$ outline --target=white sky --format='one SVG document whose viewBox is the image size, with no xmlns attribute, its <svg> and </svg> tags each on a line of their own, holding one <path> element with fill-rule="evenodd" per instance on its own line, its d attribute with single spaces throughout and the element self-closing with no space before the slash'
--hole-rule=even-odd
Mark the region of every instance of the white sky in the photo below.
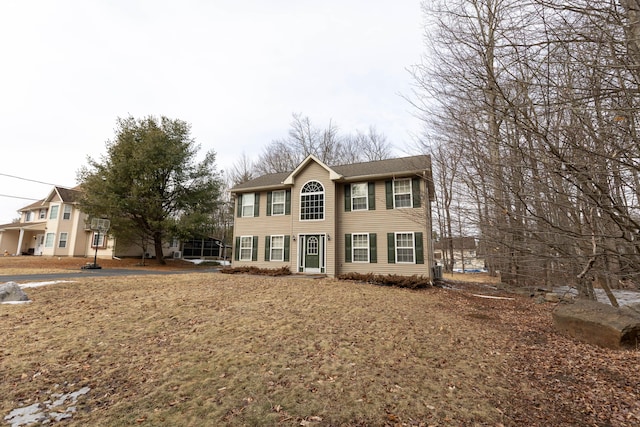
<svg viewBox="0 0 640 427">
<path fill-rule="evenodd" d="M 47 196 L 53 186 L 7 177 L 11 175 L 68 187 L 76 186 L 76 173 L 89 156 L 98 159 L 105 153 L 105 142 L 113 137 L 117 117 L 163 115 L 188 122 L 202 151 L 215 150 L 218 169 L 227 169 L 244 153 L 254 159 L 271 140 L 287 136 L 293 112 L 308 116 L 316 126 L 325 127 L 331 119 L 345 134 L 374 125 L 396 148 L 396 155 L 406 155 L 421 125 L 409 103 L 401 97 L 410 93 L 412 80 L 407 68 L 419 62 L 423 51 L 420 0 L 173 0 L 19 0 L 0 3 L 0 225 L 18 217 L 17 210 L 33 202 L 15 197 L 39 199 Z"/>
</svg>

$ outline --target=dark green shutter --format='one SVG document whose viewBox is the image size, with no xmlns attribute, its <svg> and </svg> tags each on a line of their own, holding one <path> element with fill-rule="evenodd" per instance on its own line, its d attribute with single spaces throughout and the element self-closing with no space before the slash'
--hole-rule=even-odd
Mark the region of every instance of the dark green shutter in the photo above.
<svg viewBox="0 0 640 427">
<path fill-rule="evenodd" d="M 242 215 L 242 196 L 241 194 L 237 196 L 237 217 L 241 217 Z"/>
<path fill-rule="evenodd" d="M 258 192 L 255 193 L 254 204 L 254 217 L 258 217 L 259 215 L 259 211 L 260 193 Z"/>
<path fill-rule="evenodd" d="M 388 263 L 393 264 L 395 263 L 395 234 L 393 233 L 387 233 L 387 239 L 388 259 Z"/>
<path fill-rule="evenodd" d="M 286 215 L 290 215 L 291 213 L 291 190 L 286 190 L 285 199 L 285 213 Z"/>
<path fill-rule="evenodd" d="M 375 183 L 371 182 L 369 183 L 368 184 L 368 203 L 369 205 L 368 209 L 371 210 L 375 210 Z"/>
<path fill-rule="evenodd" d="M 285 262 L 289 262 L 290 258 L 290 237 L 289 235 L 285 235 L 284 238 L 284 258 L 283 258 Z"/>
<path fill-rule="evenodd" d="M 267 201 L 266 214 L 267 216 L 271 216 L 272 214 L 272 192 L 270 191 L 268 192 L 267 193 Z"/>
<path fill-rule="evenodd" d="M 416 264 L 424 264 L 425 262 L 424 257 L 423 234 L 422 232 L 415 232 L 414 235 L 415 242 Z"/>
<path fill-rule="evenodd" d="M 377 237 L 376 233 L 370 233 L 369 236 L 369 257 L 370 263 L 377 263 Z"/>
<path fill-rule="evenodd" d="M 344 199 L 344 204 L 345 212 L 350 212 L 351 210 L 351 184 L 345 184 L 344 187 L 344 194 L 345 192 Z"/>
<path fill-rule="evenodd" d="M 270 244 L 271 240 L 270 236 L 265 236 L 265 253 L 264 260 L 266 261 L 270 261 Z"/>
<path fill-rule="evenodd" d="M 350 234 L 345 234 L 345 262 L 350 263 L 352 262 L 352 235 Z"/>
<path fill-rule="evenodd" d="M 412 181 L 413 203 L 413 208 L 417 208 L 421 206 L 421 194 L 420 183 L 421 179 L 419 178 L 413 178 Z"/>
<path fill-rule="evenodd" d="M 258 236 L 253 236 L 252 243 L 252 261 L 257 261 L 258 241 Z"/>
<path fill-rule="evenodd" d="M 235 261 L 239 261 L 240 247 L 240 237 L 236 237 L 235 242 L 234 255 L 234 259 Z"/>
<path fill-rule="evenodd" d="M 393 209 L 394 205 L 393 200 L 393 182 L 389 180 L 390 181 L 385 181 L 386 202 L 386 209 Z"/>
</svg>

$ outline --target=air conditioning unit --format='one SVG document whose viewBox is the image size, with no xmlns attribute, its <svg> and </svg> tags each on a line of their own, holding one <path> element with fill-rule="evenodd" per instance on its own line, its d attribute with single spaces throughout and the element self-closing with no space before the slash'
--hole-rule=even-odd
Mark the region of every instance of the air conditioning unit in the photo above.
<svg viewBox="0 0 640 427">
<path fill-rule="evenodd" d="M 173 254 L 173 258 L 176 259 L 181 259 L 182 257 L 182 252 L 180 251 L 174 251 Z"/>
</svg>

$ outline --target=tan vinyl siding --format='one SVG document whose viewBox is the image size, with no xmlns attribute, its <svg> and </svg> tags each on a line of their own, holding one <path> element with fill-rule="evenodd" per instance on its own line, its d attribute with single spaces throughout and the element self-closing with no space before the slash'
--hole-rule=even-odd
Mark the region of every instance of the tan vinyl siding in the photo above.
<svg viewBox="0 0 640 427">
<path fill-rule="evenodd" d="M 336 261 L 338 274 L 353 272 L 383 274 L 418 275 L 431 276 L 429 247 L 430 249 L 429 237 L 430 233 L 427 229 L 428 218 L 425 213 L 428 203 L 424 203 L 424 198 L 420 208 L 386 209 L 385 202 L 385 181 L 377 181 L 375 185 L 375 210 L 366 210 L 345 212 L 344 205 L 344 185 L 338 185 L 337 198 L 339 219 L 335 246 L 337 254 Z M 389 264 L 387 254 L 387 233 L 394 232 L 422 232 L 424 253 L 424 264 Z M 377 263 L 367 263 L 345 262 L 345 234 L 354 233 L 376 233 Z M 421 186 L 423 189 L 425 183 L 421 182 Z"/>
<path fill-rule="evenodd" d="M 260 197 L 259 206 L 259 215 L 256 217 L 235 217 L 234 230 L 234 236 L 258 236 L 257 261 L 239 261 L 232 257 L 234 266 L 255 266 L 261 268 L 278 268 L 284 265 L 289 265 L 291 271 L 295 271 L 295 254 L 294 250 L 295 242 L 291 239 L 291 253 L 289 262 L 264 261 L 265 240 L 266 235 L 291 235 L 293 215 L 293 207 L 291 215 L 285 215 L 267 216 L 266 212 L 267 208 L 267 191 L 262 192 L 255 192 Z M 233 243 L 235 246 L 235 238 Z"/>
<path fill-rule="evenodd" d="M 325 263 L 327 268 L 326 273 L 331 276 L 335 275 L 335 260 L 336 226 L 335 215 L 336 193 L 335 184 L 330 180 L 328 171 L 316 163 L 310 163 L 307 167 L 296 176 L 292 192 L 292 203 L 291 210 L 293 223 L 292 236 L 296 236 L 296 242 L 292 242 L 291 248 L 293 271 L 297 271 L 298 253 L 297 243 L 299 234 L 322 234 L 330 236 L 330 240 L 326 241 L 326 254 Z M 301 189 L 308 182 L 314 180 L 320 182 L 324 187 L 325 194 L 324 197 L 324 219 L 320 220 L 300 221 L 300 213 Z"/>
</svg>

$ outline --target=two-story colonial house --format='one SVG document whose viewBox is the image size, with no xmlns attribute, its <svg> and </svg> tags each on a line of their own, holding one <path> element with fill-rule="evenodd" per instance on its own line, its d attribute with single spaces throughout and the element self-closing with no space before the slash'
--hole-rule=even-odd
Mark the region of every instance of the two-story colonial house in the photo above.
<svg viewBox="0 0 640 427">
<path fill-rule="evenodd" d="M 296 273 L 321 273 L 332 276 L 350 272 L 366 273 L 432 276 L 431 205 L 434 193 L 430 157 L 424 155 L 329 167 L 311 154 L 291 172 L 268 174 L 235 186 L 231 191 L 236 201 L 236 215 L 234 227 L 234 266 L 254 266 L 262 268 L 277 268 L 286 265 Z"/>
<path fill-rule="evenodd" d="M 109 234 L 102 233 L 91 229 L 88 215 L 80 210 L 77 201 L 80 195 L 80 187 L 70 188 L 55 186 L 45 198 L 26 206 L 19 211 L 20 215 L 18 222 L 0 225 L 0 254 L 87 257 L 96 255 L 100 258 L 123 257 L 141 257 L 143 253 L 141 247 L 130 243 L 118 245 L 115 238 Z M 179 250 L 179 242 L 175 239 L 170 243 L 165 245 L 163 256 L 169 256 Z M 154 256 L 153 247 L 149 247 L 150 256 Z"/>
</svg>

